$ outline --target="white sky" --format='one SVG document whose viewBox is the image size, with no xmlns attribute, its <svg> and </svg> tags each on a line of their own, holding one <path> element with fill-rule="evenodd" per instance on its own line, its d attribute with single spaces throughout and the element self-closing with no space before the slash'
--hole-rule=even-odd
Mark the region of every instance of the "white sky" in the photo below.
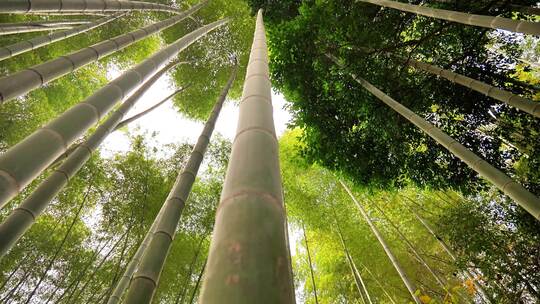
<svg viewBox="0 0 540 304">
<path fill-rule="evenodd" d="M 158 148 L 171 143 L 195 143 L 202 130 L 204 122 L 191 120 L 178 112 L 172 105 L 172 101 L 168 101 L 156 109 L 128 125 L 128 129 L 131 133 L 151 135 L 154 131 L 157 133 L 152 143 L 156 143 Z M 168 76 L 165 76 L 149 89 L 125 117 L 126 118 L 130 117 L 150 107 L 172 93 L 174 89 Z M 226 138 L 233 141 L 236 130 L 238 115 L 238 108 L 236 104 L 228 100 L 225 104 L 218 119 L 215 130 Z M 129 148 L 129 139 L 125 132 L 117 131 L 108 136 L 101 146 L 101 151 L 104 156 L 108 156 L 115 152 L 126 152 Z M 287 123 L 291 120 L 291 114 L 284 107 L 285 101 L 282 95 L 273 92 L 272 96 L 274 108 L 274 118 L 276 130 L 278 137 L 285 131 Z M 117 75 L 107 75 L 112 79 Z M 120 72 L 112 72 L 116 74 Z"/>
</svg>

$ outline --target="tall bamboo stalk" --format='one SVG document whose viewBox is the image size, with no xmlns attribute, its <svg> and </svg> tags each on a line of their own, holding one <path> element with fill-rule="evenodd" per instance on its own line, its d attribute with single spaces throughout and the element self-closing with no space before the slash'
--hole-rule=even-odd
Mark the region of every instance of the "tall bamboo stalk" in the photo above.
<svg viewBox="0 0 540 304">
<path fill-rule="evenodd" d="M 21 14 L 32 13 L 53 13 L 57 14 L 66 13 L 100 13 L 124 11 L 142 10 L 161 11 L 179 13 L 179 10 L 173 7 L 165 5 L 147 2 L 136 1 L 112 0 L 28 0 L 4 0 L 0 2 L 0 13 L 17 13 Z"/>
<path fill-rule="evenodd" d="M 240 106 L 238 125 L 221 197 L 217 212 L 214 232 L 209 254 L 207 269 L 204 279 L 199 301 L 206 304 L 280 303 L 285 304 L 294 303 L 294 292 L 291 288 L 290 261 L 286 244 L 285 217 L 278 157 L 278 144 L 273 123 L 271 97 L 271 84 L 269 77 L 267 48 L 262 14 L 259 10 Z"/>
<path fill-rule="evenodd" d="M 168 254 L 169 249 L 173 241 L 176 229 L 186 202 L 189 196 L 190 192 L 211 137 L 216 122 L 227 95 L 235 79 L 237 72 L 237 66 L 236 64 L 226 85 L 222 91 L 187 162 L 181 173 L 180 173 L 163 206 L 161 209 L 160 214 L 156 219 L 157 223 L 150 241 L 143 254 L 137 270 L 134 274 L 129 288 L 127 292 L 125 303 L 150 303 L 154 295 L 159 279 L 160 274 Z"/>
<path fill-rule="evenodd" d="M 314 276 L 314 272 L 311 258 L 311 254 L 310 251 L 306 234 L 305 227 L 304 223 L 302 223 L 302 228 L 304 239 L 305 244 L 308 258 L 308 262 L 311 276 L 311 281 L 312 281 L 315 303 L 317 304 L 319 303 L 317 294 L 317 290 Z"/>
<path fill-rule="evenodd" d="M 444 78 L 452 82 L 457 83 L 468 88 L 486 95 L 495 99 L 501 101 L 521 110 L 537 117 L 540 117 L 540 102 L 535 102 L 531 100 L 493 86 L 466 76 L 447 70 L 441 68 L 437 66 L 411 59 L 406 63 L 413 67 Z"/>
<path fill-rule="evenodd" d="M 179 63 L 176 61 L 169 64 L 159 71 L 151 78 L 147 81 L 116 110 L 104 123 L 100 125 L 92 135 L 75 149 L 58 168 L 54 169 L 50 176 L 45 179 L 21 204 L 10 213 L 0 225 L 0 257 L 2 257 L 33 224 L 37 218 L 45 209 L 52 200 L 63 188 L 68 182 L 82 167 L 90 157 L 92 153 L 115 128 L 125 115 L 135 104 L 148 89 L 164 74 Z"/>
<path fill-rule="evenodd" d="M 446 285 L 443 280 L 443 279 L 439 277 L 436 273 L 416 249 L 409 239 L 405 236 L 401 230 L 386 214 L 378 205 L 374 200 L 371 200 L 372 205 L 376 208 L 383 217 L 394 229 L 403 242 L 404 242 L 416 258 L 428 271 L 439 285 L 441 287 L 448 293 L 449 292 Z"/>
<path fill-rule="evenodd" d="M 117 78 L 82 102 L 74 106 L 54 120 L 36 131 L 0 156 L 0 206 L 17 193 L 37 176 L 46 168 L 60 155 L 65 152 L 72 143 L 87 130 L 109 112 L 112 107 L 164 65 L 181 51 L 209 32 L 226 23 L 228 20 L 220 20 L 193 31 L 152 56 Z M 36 147 L 41 147 L 37 151 Z"/>
<path fill-rule="evenodd" d="M 448 135 L 387 95 L 361 77 L 359 77 L 352 73 L 348 74 L 357 82 L 387 105 L 411 122 L 465 163 L 483 177 L 492 183 L 504 193 L 510 197 L 517 203 L 534 217 L 540 221 L 540 199 L 501 171 L 494 167 Z M 326 54 L 328 57 L 335 62 L 338 66 L 343 67 L 334 56 Z"/>
<path fill-rule="evenodd" d="M 361 0 L 359 1 L 381 6 L 430 17 L 469 25 L 477 26 L 494 29 L 498 29 L 527 34 L 536 35 L 540 35 L 540 23 L 536 22 L 525 21 L 499 17 L 472 14 L 428 7 L 410 4 L 387 0 Z"/>
<path fill-rule="evenodd" d="M 205 5 L 208 1 L 204 0 L 202 2 L 192 7 L 179 15 L 125 34 L 100 42 L 89 47 L 83 48 L 68 55 L 57 58 L 41 64 L 35 65 L 29 68 L 4 77 L 0 78 L 0 104 L 14 98 L 25 94 L 53 80 L 70 73 L 84 66 L 97 60 L 120 50 L 155 33 L 159 32 L 176 24 L 189 16 Z"/>
<path fill-rule="evenodd" d="M 112 21 L 124 15 L 124 13 L 118 13 L 111 16 L 107 16 L 91 22 L 91 23 L 81 25 L 69 30 L 57 32 L 48 35 L 36 37 L 25 41 L 19 42 L 6 46 L 0 46 L 0 61 L 6 59 L 10 58 L 15 56 L 53 43 L 88 31 L 96 28 Z"/>
<path fill-rule="evenodd" d="M 340 180 L 341 185 L 346 191 L 354 203 L 355 203 L 364 219 L 368 224 L 371 230 L 383 248 L 388 257 L 392 263 L 392 264 L 400 276 L 415 303 L 420 304 L 422 303 L 416 295 L 416 288 L 403 270 L 382 236 L 360 203 L 356 199 L 353 194 L 343 181 Z"/>
</svg>

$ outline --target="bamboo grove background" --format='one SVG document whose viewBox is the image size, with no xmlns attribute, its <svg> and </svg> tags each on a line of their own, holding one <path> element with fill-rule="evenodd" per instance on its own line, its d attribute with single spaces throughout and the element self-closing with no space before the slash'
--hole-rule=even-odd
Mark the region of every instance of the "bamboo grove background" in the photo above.
<svg viewBox="0 0 540 304">
<path fill-rule="evenodd" d="M 0 303 L 497 303 L 535 303 L 540 300 L 540 173 L 539 140 L 539 11 L 534 1 L 354 1 L 197 1 L 9 0 L 0 3 Z M 196 144 L 178 142 L 164 146 L 129 125 L 169 100 L 185 118 L 206 122 Z M 224 139 L 214 127 L 225 101 L 237 105 L 240 113 L 235 140 Z M 282 92 L 293 117 L 285 134 L 275 136 L 271 90 Z M 167 74 L 172 94 L 136 115 L 130 111 L 143 95 Z M 124 132 L 130 141 L 129 151 L 110 154 L 100 145 L 113 132 Z M 110 70 L 121 72 L 112 78 Z"/>
</svg>

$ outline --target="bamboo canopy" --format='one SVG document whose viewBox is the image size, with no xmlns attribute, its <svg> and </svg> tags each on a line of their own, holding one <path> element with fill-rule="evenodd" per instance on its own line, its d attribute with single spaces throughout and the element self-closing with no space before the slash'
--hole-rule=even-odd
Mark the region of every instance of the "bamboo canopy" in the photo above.
<svg viewBox="0 0 540 304">
<path fill-rule="evenodd" d="M 177 9 L 166 5 L 148 2 L 116 0 L 62 0 L 4 0 L 0 2 L 0 13 L 17 13 L 21 14 L 32 13 L 54 13 L 58 14 L 63 13 L 100 13 L 139 10 L 145 10 L 162 11 L 176 13 L 181 12 Z"/>
<path fill-rule="evenodd" d="M 497 169 L 439 129 L 393 99 L 362 78 L 357 76 L 353 73 L 349 73 L 352 78 L 379 99 L 415 125 L 464 162 L 472 169 L 492 183 L 504 193 L 510 197 L 535 218 L 540 220 L 540 199 L 501 171 Z M 333 55 L 326 55 L 339 66 L 343 67 Z"/>
<path fill-rule="evenodd" d="M 33 191 L 0 225 L 0 257 L 4 256 L 10 248 L 14 246 L 17 240 L 29 229 L 55 196 L 63 189 L 68 182 L 90 158 L 91 154 L 116 127 L 120 122 L 124 116 L 136 103 L 149 88 L 163 75 L 179 62 L 172 62 L 163 68 L 147 81 L 132 95 L 102 124 L 97 129 L 89 138 L 82 143 L 78 145 L 62 164 Z"/>
<path fill-rule="evenodd" d="M 199 28 L 181 38 L 115 79 L 97 92 L 73 107 L 17 144 L 0 156 L 0 206 L 17 193 L 36 177 L 60 155 L 65 152 L 72 143 L 87 130 L 109 112 L 111 108 L 168 62 L 180 52 L 209 32 L 225 24 L 227 20 L 220 20 Z M 34 147 L 40 147 L 38 153 Z"/>
<path fill-rule="evenodd" d="M 190 193 L 192 186 L 195 181 L 198 171 L 213 132 L 214 128 L 224 102 L 233 83 L 236 77 L 237 70 L 237 66 L 235 66 L 227 83 L 217 100 L 196 144 L 193 149 L 187 162 L 181 173 L 179 174 L 175 183 L 163 205 L 156 220 L 156 224 L 148 244 L 144 251 L 137 270 L 134 274 L 127 292 L 125 303 L 151 303 L 153 297 L 158 284 L 160 275 L 176 232 L 176 228 L 180 220 L 181 215 Z"/>
<path fill-rule="evenodd" d="M 151 35 L 159 32 L 174 25 L 188 17 L 206 4 L 208 1 L 202 1 L 179 15 L 125 34 L 106 40 L 72 53 L 66 56 L 63 56 L 4 77 L 0 78 L 0 104 L 14 98 L 25 94 L 53 80 L 70 73 L 80 68 L 101 58 L 114 53 L 126 47 Z"/>
<path fill-rule="evenodd" d="M 81 25 L 69 30 L 57 32 L 48 35 L 36 37 L 28 40 L 19 42 L 6 46 L 0 46 L 0 61 L 47 45 L 91 30 L 108 23 L 124 15 L 124 13 L 117 13 L 113 15 L 104 17 L 86 24 Z"/>
<path fill-rule="evenodd" d="M 269 79 L 268 58 L 265 32 L 261 10 L 258 11 L 255 32 L 240 105 L 238 124 L 215 222 L 206 271 L 199 299 L 200 303 L 211 304 L 215 303 L 224 304 L 273 304 L 277 303 L 290 304 L 295 303 L 286 237 L 286 225 L 278 157 L 278 145 L 274 127 L 271 99 L 271 84 Z"/>
<path fill-rule="evenodd" d="M 475 26 L 485 27 L 486 28 L 506 30 L 508 31 L 533 35 L 540 35 L 540 23 L 536 22 L 515 20 L 507 18 L 479 15 L 433 8 L 387 0 L 360 0 L 360 1 L 380 6 L 387 7 L 403 11 L 434 18 Z"/>
</svg>

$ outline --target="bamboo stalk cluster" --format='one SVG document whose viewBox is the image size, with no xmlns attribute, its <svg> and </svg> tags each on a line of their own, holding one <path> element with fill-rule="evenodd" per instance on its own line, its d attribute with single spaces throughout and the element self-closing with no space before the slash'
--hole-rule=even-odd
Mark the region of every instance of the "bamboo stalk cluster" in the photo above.
<svg viewBox="0 0 540 304">
<path fill-rule="evenodd" d="M 224 24 L 227 20 L 220 20 L 202 27 L 186 35 L 173 44 L 158 52 L 132 69 L 126 72 L 86 99 L 73 107 L 17 144 L 0 156 L 0 206 L 16 194 L 44 170 L 59 156 L 66 151 L 74 141 L 109 112 L 114 105 L 124 98 L 140 84 L 150 77 L 157 70 L 178 53 L 209 32 Z M 48 70 L 48 75 L 59 73 L 54 67 Z M 38 154 L 34 147 L 41 147 Z M 191 11 L 198 6 L 194 6 Z"/>
<path fill-rule="evenodd" d="M 176 13 L 181 12 L 177 9 L 166 5 L 148 2 L 116 0 L 60 0 L 5 0 L 0 3 L 0 12 L 5 13 L 85 13 L 101 13 L 138 10 L 145 10 L 162 11 Z"/>
<path fill-rule="evenodd" d="M 36 37 L 25 41 L 15 43 L 11 45 L 0 47 L 0 61 L 47 45 L 88 31 L 106 24 L 124 15 L 123 13 L 117 13 L 113 15 L 104 17 L 90 23 L 81 25 L 66 31 L 62 31 L 43 36 Z"/>
</svg>

